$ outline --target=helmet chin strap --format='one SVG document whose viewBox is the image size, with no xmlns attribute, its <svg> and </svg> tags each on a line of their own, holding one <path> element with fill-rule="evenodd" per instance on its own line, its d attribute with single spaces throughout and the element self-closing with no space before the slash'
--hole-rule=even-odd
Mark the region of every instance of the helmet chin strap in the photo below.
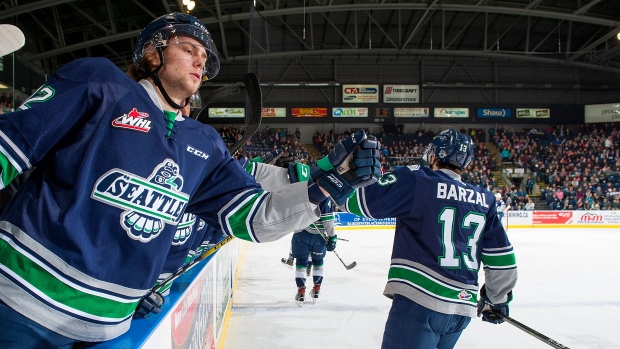
<svg viewBox="0 0 620 349">
<path fill-rule="evenodd" d="M 158 67 L 152 71 L 149 75 L 152 79 L 155 84 L 159 89 L 162 95 L 168 104 L 172 107 L 179 110 L 187 106 L 190 101 L 190 97 L 187 97 L 182 105 L 175 103 L 170 97 L 165 90 L 161 81 L 157 73 L 163 66 L 164 59 L 163 56 L 163 50 L 157 49 L 160 59 L 160 63 Z"/>
</svg>

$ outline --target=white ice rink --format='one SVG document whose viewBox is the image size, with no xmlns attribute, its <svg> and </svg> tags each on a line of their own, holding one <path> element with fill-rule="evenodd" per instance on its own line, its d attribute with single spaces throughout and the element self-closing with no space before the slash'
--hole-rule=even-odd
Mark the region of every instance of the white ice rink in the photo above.
<svg viewBox="0 0 620 349">
<path fill-rule="evenodd" d="M 264 244 L 246 244 L 234 292 L 234 303 L 224 349 L 261 349 L 336 348 L 375 349 L 380 347 L 385 322 L 391 303 L 382 293 L 387 276 L 393 238 L 393 230 L 338 230 L 338 236 L 351 242 L 339 241 L 336 250 L 345 263 L 357 262 L 355 269 L 347 270 L 333 253 L 329 252 L 325 262 L 325 275 L 320 297 L 314 306 L 308 301 L 300 309 L 293 300 L 296 289 L 293 271 L 281 264 L 280 259 L 288 254 L 290 238 Z M 510 308 L 512 318 L 572 349 L 603 349 L 620 348 L 620 232 L 616 229 L 510 229 L 508 235 L 515 249 L 519 273 L 519 278 Z M 469 349 L 521 349 L 552 348 L 550 346 L 507 323 L 495 325 L 474 318 L 455 347 Z M 309 290 L 313 283 L 309 277 L 306 284 Z M 483 271 L 479 283 L 483 283 Z"/>
</svg>

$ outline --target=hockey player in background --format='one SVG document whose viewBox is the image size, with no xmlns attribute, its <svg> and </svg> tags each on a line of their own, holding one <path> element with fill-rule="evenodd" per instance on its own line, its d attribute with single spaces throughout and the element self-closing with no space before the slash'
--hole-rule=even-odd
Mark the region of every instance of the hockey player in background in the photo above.
<svg viewBox="0 0 620 349">
<path fill-rule="evenodd" d="M 319 219 L 318 204 L 330 197 L 338 202 L 344 201 L 356 188 L 376 182 L 373 159 L 362 158 L 367 136 L 361 131 L 342 141 L 324 163 L 324 169 L 313 181 L 285 185 L 272 192 L 263 190 L 230 154 L 221 138 L 212 127 L 182 116 L 180 111 L 198 89 L 203 78 L 213 79 L 220 69 L 217 49 L 208 30 L 194 16 L 174 12 L 156 19 L 145 27 L 138 36 L 129 76 L 103 57 L 79 59 L 62 67 L 15 112 L 0 115 L 0 190 L 21 172 L 36 168 L 4 210 L 0 219 L 0 339 L 0 348 L 68 348 L 79 342 L 99 342 L 115 338 L 128 330 L 137 304 L 157 281 L 183 213 L 191 213 L 227 235 L 255 242 L 264 242 L 276 240 Z"/>
<path fill-rule="evenodd" d="M 498 219 L 503 226 L 505 224 L 504 223 L 503 219 L 506 213 L 511 207 L 511 206 L 506 204 L 502 198 L 502 197 L 501 193 L 497 192 L 495 193 L 496 201 L 496 206 Z"/>
<path fill-rule="evenodd" d="M 390 269 L 384 295 L 394 300 L 385 327 L 382 349 L 442 349 L 453 348 L 459 337 L 472 318 L 481 315 L 483 320 L 494 323 L 504 322 L 497 312 L 508 315 L 508 306 L 517 277 L 517 271 L 513 249 L 498 218 L 494 194 L 484 189 L 461 181 L 460 173 L 471 162 L 473 143 L 468 135 L 449 129 L 438 134 L 427 147 L 423 156 L 429 167 L 407 166 L 386 174 L 375 184 L 358 190 L 344 205 L 347 211 L 369 218 L 396 218 L 396 228 Z M 484 263 L 485 281 L 478 298 L 478 271 Z"/>
<path fill-rule="evenodd" d="M 297 288 L 295 299 L 300 306 L 305 300 L 306 296 L 306 276 L 310 277 L 310 270 L 312 270 L 313 287 L 308 294 L 314 303 L 319 296 L 323 278 L 323 267 L 326 251 L 332 251 L 336 248 L 337 237 L 335 233 L 334 216 L 334 210 L 331 200 L 325 200 L 319 204 L 321 215 L 319 219 L 303 229 L 296 230 L 291 239 L 291 251 L 288 259 L 282 259 L 286 265 L 289 259 L 291 267 L 295 259 L 295 281 Z M 277 156 L 271 152 L 260 158 L 254 159 L 250 162 L 245 162 L 242 166 L 267 190 L 282 184 L 302 182 L 310 179 L 311 173 L 315 174 L 321 170 L 317 167 L 312 170 L 307 165 L 296 162 L 279 164 L 285 168 L 279 169 L 259 165 L 273 163 L 269 160 Z M 375 169 L 379 174 L 379 166 Z M 279 184 L 277 180 L 283 180 Z M 377 142 L 376 148 L 380 147 Z M 368 138 L 374 140 L 372 136 Z"/>
<path fill-rule="evenodd" d="M 334 227 L 334 214 L 331 200 L 326 200 L 320 204 L 321 215 L 320 219 L 311 224 L 307 227 L 296 231 L 292 236 L 291 242 L 292 256 L 295 260 L 295 281 L 297 288 L 297 293 L 294 298 L 300 306 L 305 300 L 306 296 L 306 279 L 309 260 L 312 266 L 312 273 L 313 287 L 308 294 L 314 303 L 319 296 L 321 287 L 323 280 L 323 267 L 326 251 L 334 251 L 336 246 L 337 238 Z"/>
</svg>

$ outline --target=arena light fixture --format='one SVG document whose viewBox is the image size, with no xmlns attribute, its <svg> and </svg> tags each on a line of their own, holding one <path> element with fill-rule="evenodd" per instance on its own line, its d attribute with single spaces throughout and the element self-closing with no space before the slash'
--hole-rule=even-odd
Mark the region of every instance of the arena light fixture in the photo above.
<svg viewBox="0 0 620 349">
<path fill-rule="evenodd" d="M 195 6 L 195 2 L 193 1 L 189 1 L 189 4 L 188 2 L 187 7 L 188 11 L 189 11 L 193 10 Z"/>
</svg>

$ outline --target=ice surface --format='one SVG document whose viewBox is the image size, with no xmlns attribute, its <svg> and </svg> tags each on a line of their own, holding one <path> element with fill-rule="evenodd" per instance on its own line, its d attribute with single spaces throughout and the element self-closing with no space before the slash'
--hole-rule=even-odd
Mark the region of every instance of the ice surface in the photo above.
<svg viewBox="0 0 620 349">
<path fill-rule="evenodd" d="M 234 303 L 224 349 L 336 348 L 380 348 L 384 326 L 391 303 L 382 293 L 387 278 L 394 231 L 382 229 L 337 230 L 338 236 L 351 242 L 339 241 L 336 250 L 345 263 L 357 262 L 355 269 L 347 270 L 333 253 L 328 252 L 324 267 L 324 282 L 316 306 L 308 302 L 300 309 L 293 300 L 296 290 L 293 271 L 281 264 L 280 259 L 287 256 L 290 244 L 288 237 L 275 242 L 263 244 L 246 244 L 234 291 Z M 508 233 L 515 250 L 519 272 L 519 278 L 509 312 L 514 319 L 570 348 L 605 349 L 620 348 L 620 232 L 616 229 L 510 229 Z M 457 343 L 456 349 L 531 349 L 552 347 L 509 324 L 493 325 L 474 318 Z M 306 285 L 309 289 L 312 283 L 310 277 Z M 480 285 L 484 282 L 481 270 Z"/>
</svg>

